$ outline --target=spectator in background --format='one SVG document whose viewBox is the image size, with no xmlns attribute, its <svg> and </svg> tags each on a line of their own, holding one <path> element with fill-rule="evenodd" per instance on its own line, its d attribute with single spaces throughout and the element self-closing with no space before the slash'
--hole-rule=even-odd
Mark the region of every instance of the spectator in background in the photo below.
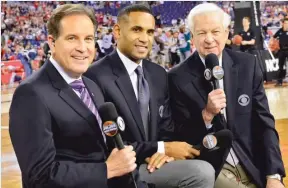
<svg viewBox="0 0 288 188">
<path fill-rule="evenodd" d="M 250 24 L 251 22 L 249 17 L 244 17 L 242 20 L 243 30 L 238 33 L 242 38 L 243 39 L 240 46 L 240 51 L 244 52 L 248 52 L 252 54 L 253 54 L 253 50 L 255 50 L 255 45 L 256 39 L 254 31 L 251 29 Z"/>
<path fill-rule="evenodd" d="M 96 53 L 95 57 L 95 61 L 100 59 L 104 57 L 105 57 L 105 52 L 102 45 L 103 43 L 101 33 L 100 31 L 97 31 L 97 39 L 95 43 Z"/>
<path fill-rule="evenodd" d="M 161 17 L 160 13 L 157 13 L 157 16 L 155 18 L 155 26 L 159 28 L 161 28 L 162 24 Z"/>
<path fill-rule="evenodd" d="M 186 29 L 184 25 L 182 25 L 179 29 L 179 48 L 182 55 L 182 61 L 183 61 L 188 58 L 191 54 L 190 40 L 191 36 L 189 31 L 187 30 L 186 32 Z"/>
<path fill-rule="evenodd" d="M 113 51 L 114 47 L 115 40 L 114 39 L 112 32 L 113 30 L 110 28 L 109 28 L 107 33 L 103 36 L 102 41 L 102 47 L 105 52 L 105 55 L 109 54 Z"/>
<path fill-rule="evenodd" d="M 179 41 L 178 37 L 179 33 L 177 31 L 173 32 L 174 31 L 169 31 L 173 37 L 169 38 L 169 52 L 171 59 L 170 63 L 171 67 L 172 67 L 180 62 L 180 58 L 178 54 L 178 45 Z"/>
<path fill-rule="evenodd" d="M 233 38 L 231 31 L 231 27 L 229 24 L 228 28 L 229 32 L 227 42 L 226 40 L 225 48 L 230 49 L 232 49 L 232 36 Z"/>
<path fill-rule="evenodd" d="M 276 85 L 277 86 L 282 86 L 283 79 L 285 76 L 284 63 L 285 65 L 286 60 L 288 57 L 288 18 L 286 18 L 281 22 L 283 22 L 282 27 L 277 31 L 273 37 L 279 40 L 280 47 L 279 54 L 279 64 L 278 79 Z"/>
</svg>

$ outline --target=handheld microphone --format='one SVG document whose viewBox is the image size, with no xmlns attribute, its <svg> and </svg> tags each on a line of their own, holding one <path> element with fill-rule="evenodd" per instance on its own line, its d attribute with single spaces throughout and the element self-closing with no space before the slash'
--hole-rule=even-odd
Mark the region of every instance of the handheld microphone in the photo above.
<svg viewBox="0 0 288 188">
<path fill-rule="evenodd" d="M 98 111 L 103 123 L 103 131 L 107 137 L 113 137 L 116 145 L 118 149 L 124 149 L 125 147 L 122 139 L 120 133 L 119 135 L 118 129 L 120 129 L 122 131 L 126 130 L 125 129 L 125 124 L 123 119 L 119 116 L 118 115 L 117 111 L 113 103 L 109 102 L 107 102 L 105 103 L 99 107 Z"/>
<path fill-rule="evenodd" d="M 205 60 L 206 68 L 204 72 L 204 76 L 207 81 L 211 81 L 213 86 L 213 90 L 218 89 L 220 88 L 219 84 L 219 80 L 221 80 L 224 76 L 224 69 L 220 66 L 219 65 L 219 60 L 217 56 L 213 53 L 209 53 L 205 58 Z M 220 114 L 223 116 L 224 112 L 223 109 L 221 109 Z M 224 117 L 221 117 L 224 122 L 225 120 L 225 118 Z M 206 76 L 210 74 L 210 76 Z"/>
<path fill-rule="evenodd" d="M 212 81 L 213 87 L 215 89 L 219 89 L 219 80 L 221 80 L 224 76 L 224 69 L 220 66 L 219 65 L 219 60 L 217 56 L 215 54 L 211 53 L 205 57 L 205 60 L 206 68 L 204 72 L 204 76 L 207 81 Z"/>
<path fill-rule="evenodd" d="M 202 143 L 199 144 L 192 147 L 194 148 L 201 151 L 204 150 L 212 151 L 221 148 L 226 148 L 231 147 L 232 143 L 233 136 L 231 131 L 227 129 L 223 129 L 225 130 L 221 130 L 213 134 L 209 134 L 204 137 Z"/>
<path fill-rule="evenodd" d="M 124 149 L 125 147 L 121 136 L 118 131 L 119 128 L 122 131 L 126 130 L 125 129 L 125 124 L 123 119 L 119 116 L 118 115 L 117 111 L 113 103 L 109 102 L 107 102 L 105 103 L 99 107 L 98 111 L 103 123 L 103 132 L 104 132 L 106 136 L 111 137 L 113 138 L 116 145 L 119 150 Z M 132 172 L 129 174 L 132 179 L 135 188 L 137 188 L 137 184 L 136 183 Z"/>
</svg>

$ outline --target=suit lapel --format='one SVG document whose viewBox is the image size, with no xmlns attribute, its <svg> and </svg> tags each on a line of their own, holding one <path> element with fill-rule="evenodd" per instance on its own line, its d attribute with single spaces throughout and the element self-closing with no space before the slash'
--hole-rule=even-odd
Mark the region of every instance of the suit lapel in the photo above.
<svg viewBox="0 0 288 188">
<path fill-rule="evenodd" d="M 231 58 L 228 53 L 224 50 L 223 53 L 223 59 L 222 59 L 225 77 L 224 75 L 224 89 L 226 94 L 227 106 L 226 110 L 227 114 L 227 122 L 229 122 L 234 119 L 235 110 L 236 106 L 236 97 L 238 78 L 238 71 L 236 65 Z M 231 125 L 232 124 L 228 123 L 227 126 Z"/>
<path fill-rule="evenodd" d="M 152 70 L 149 70 L 149 68 L 148 64 L 144 59 L 143 61 L 143 66 L 144 76 L 148 83 L 150 92 L 149 110 L 150 120 L 148 125 L 149 127 L 149 140 L 153 140 L 153 138 L 157 138 L 157 114 L 158 116 L 157 102 L 155 96 L 157 95 L 155 95 L 157 88 L 153 87 L 156 85 L 154 83 L 153 85 L 153 80 L 158 79 L 156 78 L 153 79 Z"/>
<path fill-rule="evenodd" d="M 202 98 L 204 103 L 206 104 L 207 100 L 207 95 L 208 97 L 209 92 L 211 92 L 212 88 L 211 84 L 207 81 L 206 81 L 204 77 L 204 73 L 205 67 L 199 56 L 197 52 L 195 52 L 192 57 L 190 61 L 188 62 L 189 70 L 188 70 L 189 72 L 193 77 L 191 81 L 194 86 Z M 188 90 L 192 86 L 187 85 L 185 89 Z"/>
<path fill-rule="evenodd" d="M 110 62 L 113 72 L 117 77 L 115 81 L 116 84 L 123 95 L 124 98 L 136 123 L 142 136 L 142 139 L 145 140 L 145 134 L 141 116 L 139 108 L 138 103 L 130 78 L 126 69 L 116 51 L 114 51 L 109 58 L 113 59 Z"/>
<path fill-rule="evenodd" d="M 55 67 L 54 67 L 50 61 L 49 61 L 44 65 L 47 66 L 47 72 L 53 86 L 54 87 L 59 90 L 59 96 L 74 110 L 84 119 L 88 122 L 91 127 L 97 134 L 101 133 L 95 126 L 95 125 L 99 126 L 94 115 L 88 108 L 81 100 L 73 90 L 66 82 L 58 72 Z M 99 139 L 102 140 L 104 139 Z"/>
</svg>

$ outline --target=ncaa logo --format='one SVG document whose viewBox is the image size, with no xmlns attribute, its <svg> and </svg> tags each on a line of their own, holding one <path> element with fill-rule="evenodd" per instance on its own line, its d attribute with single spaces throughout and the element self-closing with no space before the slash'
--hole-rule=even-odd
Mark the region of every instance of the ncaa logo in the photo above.
<svg viewBox="0 0 288 188">
<path fill-rule="evenodd" d="M 221 80 L 223 78 L 224 74 L 224 69 L 220 66 L 215 66 L 212 71 L 213 76 L 218 80 Z"/>
<path fill-rule="evenodd" d="M 106 133 L 104 134 L 110 137 L 112 137 L 116 135 L 118 131 L 118 128 L 115 122 L 113 121 L 106 121 L 103 125 L 102 130 L 103 128 L 103 132 Z"/>
<path fill-rule="evenodd" d="M 243 95 L 240 95 L 238 99 L 238 103 L 242 106 L 247 106 L 249 104 L 250 100 L 249 96 L 245 94 L 241 94 Z"/>
</svg>

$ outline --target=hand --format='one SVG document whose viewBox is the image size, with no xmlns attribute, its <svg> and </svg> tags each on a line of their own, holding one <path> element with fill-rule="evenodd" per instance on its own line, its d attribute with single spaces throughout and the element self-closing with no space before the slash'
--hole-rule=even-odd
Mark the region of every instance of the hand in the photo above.
<svg viewBox="0 0 288 188">
<path fill-rule="evenodd" d="M 279 180 L 275 179 L 268 178 L 267 181 L 267 183 L 266 188 L 286 188 L 284 186 Z"/>
<path fill-rule="evenodd" d="M 159 169 L 160 168 L 166 163 L 168 163 L 175 160 L 174 159 L 173 157 L 170 157 L 162 153 L 158 153 L 158 152 L 156 153 L 150 157 L 145 159 L 145 160 L 148 164 L 147 168 L 151 173 L 154 172 L 155 168 Z"/>
<path fill-rule="evenodd" d="M 128 146 L 121 150 L 116 149 L 118 148 L 114 148 L 111 153 L 106 162 L 107 168 L 107 178 L 109 179 L 115 177 L 121 176 L 133 171 L 134 171 L 137 166 L 135 162 L 136 162 L 136 154 L 133 150 L 133 148 L 132 146 Z"/>
<path fill-rule="evenodd" d="M 205 123 L 211 123 L 212 119 L 213 121 L 214 116 L 218 114 L 221 110 L 221 109 L 226 107 L 226 96 L 223 90 L 224 89 L 217 89 L 212 91 L 211 91 L 208 96 L 208 100 L 207 104 L 205 108 L 202 112 L 203 120 L 204 118 Z"/>
<path fill-rule="evenodd" d="M 187 159 L 192 159 L 200 155 L 200 151 L 197 150 L 191 147 L 193 146 L 185 142 L 164 142 L 165 150 L 166 155 L 170 157 L 172 157 L 176 160 L 183 160 L 189 158 Z"/>
</svg>

